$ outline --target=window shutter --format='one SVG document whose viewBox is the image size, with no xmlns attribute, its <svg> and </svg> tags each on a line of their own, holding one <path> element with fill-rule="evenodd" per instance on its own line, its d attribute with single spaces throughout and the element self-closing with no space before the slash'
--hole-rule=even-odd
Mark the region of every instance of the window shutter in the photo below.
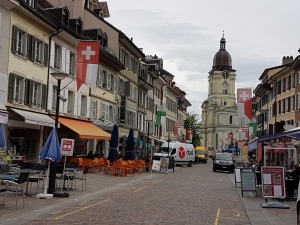
<svg viewBox="0 0 300 225">
<path fill-rule="evenodd" d="M 130 81 L 126 81 L 124 87 L 125 85 L 125 95 L 126 97 L 130 96 Z"/>
<path fill-rule="evenodd" d="M 66 102 L 60 101 L 63 102 L 63 113 L 67 114 L 68 112 L 68 106 L 69 102 L 71 99 L 70 100 L 68 99 L 69 91 L 70 90 L 65 89 L 64 92 L 64 97 L 68 100 L 64 101 Z"/>
<path fill-rule="evenodd" d="M 33 56 L 32 58 L 32 35 L 28 33 L 27 36 L 27 53 L 26 57 L 31 60 L 32 60 Z"/>
<path fill-rule="evenodd" d="M 105 103 L 101 103 L 101 115 L 103 118 L 104 119 L 105 119 L 106 111 L 106 104 Z"/>
<path fill-rule="evenodd" d="M 44 65 L 47 66 L 48 64 L 48 63 L 49 57 L 48 59 L 49 55 L 49 45 L 46 43 L 44 43 Z"/>
<path fill-rule="evenodd" d="M 33 81 L 29 79 L 25 79 L 25 91 L 24 104 L 26 105 L 32 106 L 33 92 Z M 26 103 L 27 100 L 27 104 Z"/>
<path fill-rule="evenodd" d="M 77 115 L 80 116 L 81 116 L 81 101 L 82 95 L 80 94 L 78 94 L 77 107 Z"/>
<path fill-rule="evenodd" d="M 48 85 L 48 98 L 47 109 L 50 110 L 51 110 L 52 106 L 52 99 L 53 89 L 53 85 L 54 84 L 50 83 Z"/>
<path fill-rule="evenodd" d="M 121 78 L 119 78 L 118 83 L 118 93 L 121 94 L 121 89 L 122 91 L 121 87 L 122 89 L 121 82 Z"/>
<path fill-rule="evenodd" d="M 45 109 L 46 105 L 46 96 L 47 98 L 46 91 L 47 91 L 46 86 L 45 84 L 42 84 L 42 92 L 41 107 L 43 109 Z"/>
<path fill-rule="evenodd" d="M 67 71 L 66 68 L 66 48 L 65 47 L 61 47 L 61 70 L 62 72 L 66 72 Z"/>
<path fill-rule="evenodd" d="M 111 73 L 107 73 L 107 89 L 110 90 L 111 90 Z"/>
<path fill-rule="evenodd" d="M 50 45 L 50 66 L 53 67 L 54 67 L 54 57 L 55 47 L 55 43 L 52 39 Z"/>
<path fill-rule="evenodd" d="M 98 67 L 97 73 L 96 86 L 100 86 L 100 68 Z"/>
<path fill-rule="evenodd" d="M 91 101 L 90 97 L 85 98 L 87 99 L 87 104 L 86 117 L 89 118 L 90 118 L 90 102 L 91 104 L 90 100 Z"/>
<path fill-rule="evenodd" d="M 70 50 L 68 49 L 66 49 L 66 55 L 65 68 L 65 72 L 68 74 L 70 74 L 71 70 L 70 72 Z"/>
<path fill-rule="evenodd" d="M 77 116 L 77 112 L 78 100 L 78 93 L 76 92 L 74 92 L 74 108 L 73 113 L 74 111 L 74 116 Z"/>
<path fill-rule="evenodd" d="M 63 113 L 64 110 L 63 106 L 64 108 L 64 103 L 60 98 L 59 101 L 59 112 L 62 113 Z M 63 96 L 64 96 L 65 90 L 66 89 L 64 89 L 60 91 L 60 95 Z"/>
<path fill-rule="evenodd" d="M 104 76 L 103 69 L 100 68 L 100 84 L 101 88 L 104 82 Z"/>
<path fill-rule="evenodd" d="M 14 24 L 12 27 L 12 44 L 11 49 L 14 54 L 17 50 L 17 28 Z"/>
<path fill-rule="evenodd" d="M 116 82 L 117 76 L 114 76 L 114 80 L 113 87 L 114 93 L 116 93 Z"/>
<path fill-rule="evenodd" d="M 110 105 L 106 104 L 106 115 L 105 119 L 108 120 L 110 120 L 109 115 L 109 106 Z"/>
<path fill-rule="evenodd" d="M 5 106 L 6 100 L 6 90 L 7 76 L 5 75 L 0 74 L 0 106 Z"/>
<path fill-rule="evenodd" d="M 14 91 L 15 75 L 12 73 L 10 73 L 9 78 L 9 86 L 8 97 L 8 101 L 12 103 L 14 100 Z"/>
<path fill-rule="evenodd" d="M 111 122 L 115 123 L 116 121 L 116 107 L 113 107 L 112 117 L 112 121 Z"/>
<path fill-rule="evenodd" d="M 40 60 L 39 59 L 35 60 L 35 55 L 36 51 L 35 53 L 36 48 L 35 43 L 36 45 L 36 38 L 34 36 L 30 36 L 32 37 L 31 44 L 31 60 L 36 61 Z M 41 49 L 41 46 L 40 47 Z"/>
</svg>

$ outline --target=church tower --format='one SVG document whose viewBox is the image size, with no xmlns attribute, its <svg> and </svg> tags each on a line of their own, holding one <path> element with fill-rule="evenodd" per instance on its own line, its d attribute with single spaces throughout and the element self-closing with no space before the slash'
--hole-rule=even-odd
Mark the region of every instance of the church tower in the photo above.
<svg viewBox="0 0 300 225">
<path fill-rule="evenodd" d="M 208 97 L 202 104 L 202 126 L 201 131 L 202 141 L 202 145 L 209 149 L 218 150 L 220 151 L 227 148 L 238 140 L 239 134 L 239 129 L 237 116 L 237 112 L 235 91 L 236 71 L 232 67 L 232 59 L 230 54 L 226 50 L 226 41 L 223 35 L 220 41 L 220 48 L 213 58 L 213 64 L 208 77 Z"/>
</svg>

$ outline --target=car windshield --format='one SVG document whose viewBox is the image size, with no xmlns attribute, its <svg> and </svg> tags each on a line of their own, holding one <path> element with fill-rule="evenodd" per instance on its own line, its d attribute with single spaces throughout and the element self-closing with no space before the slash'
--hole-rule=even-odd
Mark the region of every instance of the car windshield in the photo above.
<svg viewBox="0 0 300 225">
<path fill-rule="evenodd" d="M 215 159 L 218 160 L 232 160 L 232 158 L 231 154 L 216 154 L 216 155 Z"/>
<path fill-rule="evenodd" d="M 166 147 L 162 147 L 156 152 L 159 153 L 168 153 L 168 148 Z M 171 149 L 172 148 L 169 148 L 169 152 Z"/>
<path fill-rule="evenodd" d="M 204 155 L 205 153 L 205 151 L 200 150 L 196 150 L 195 153 L 199 155 Z"/>
</svg>

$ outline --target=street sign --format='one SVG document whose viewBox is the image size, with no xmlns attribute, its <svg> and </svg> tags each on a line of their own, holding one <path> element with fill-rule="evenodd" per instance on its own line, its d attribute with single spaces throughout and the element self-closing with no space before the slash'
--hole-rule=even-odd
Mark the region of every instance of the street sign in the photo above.
<svg viewBox="0 0 300 225">
<path fill-rule="evenodd" d="M 64 156 L 73 156 L 74 144 L 74 139 L 70 139 L 62 138 L 61 141 L 61 155 Z"/>
</svg>

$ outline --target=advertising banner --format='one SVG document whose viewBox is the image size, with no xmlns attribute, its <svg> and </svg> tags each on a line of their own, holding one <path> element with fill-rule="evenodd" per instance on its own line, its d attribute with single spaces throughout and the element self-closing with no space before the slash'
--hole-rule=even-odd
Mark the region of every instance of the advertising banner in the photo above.
<svg viewBox="0 0 300 225">
<path fill-rule="evenodd" d="M 64 156 L 73 156 L 74 144 L 74 139 L 70 139 L 62 138 L 61 141 L 61 155 Z"/>
<path fill-rule="evenodd" d="M 285 183 L 284 168 L 282 167 L 267 167 L 263 166 L 261 172 L 262 170 L 262 193 L 263 197 L 270 198 L 285 198 Z"/>
</svg>

